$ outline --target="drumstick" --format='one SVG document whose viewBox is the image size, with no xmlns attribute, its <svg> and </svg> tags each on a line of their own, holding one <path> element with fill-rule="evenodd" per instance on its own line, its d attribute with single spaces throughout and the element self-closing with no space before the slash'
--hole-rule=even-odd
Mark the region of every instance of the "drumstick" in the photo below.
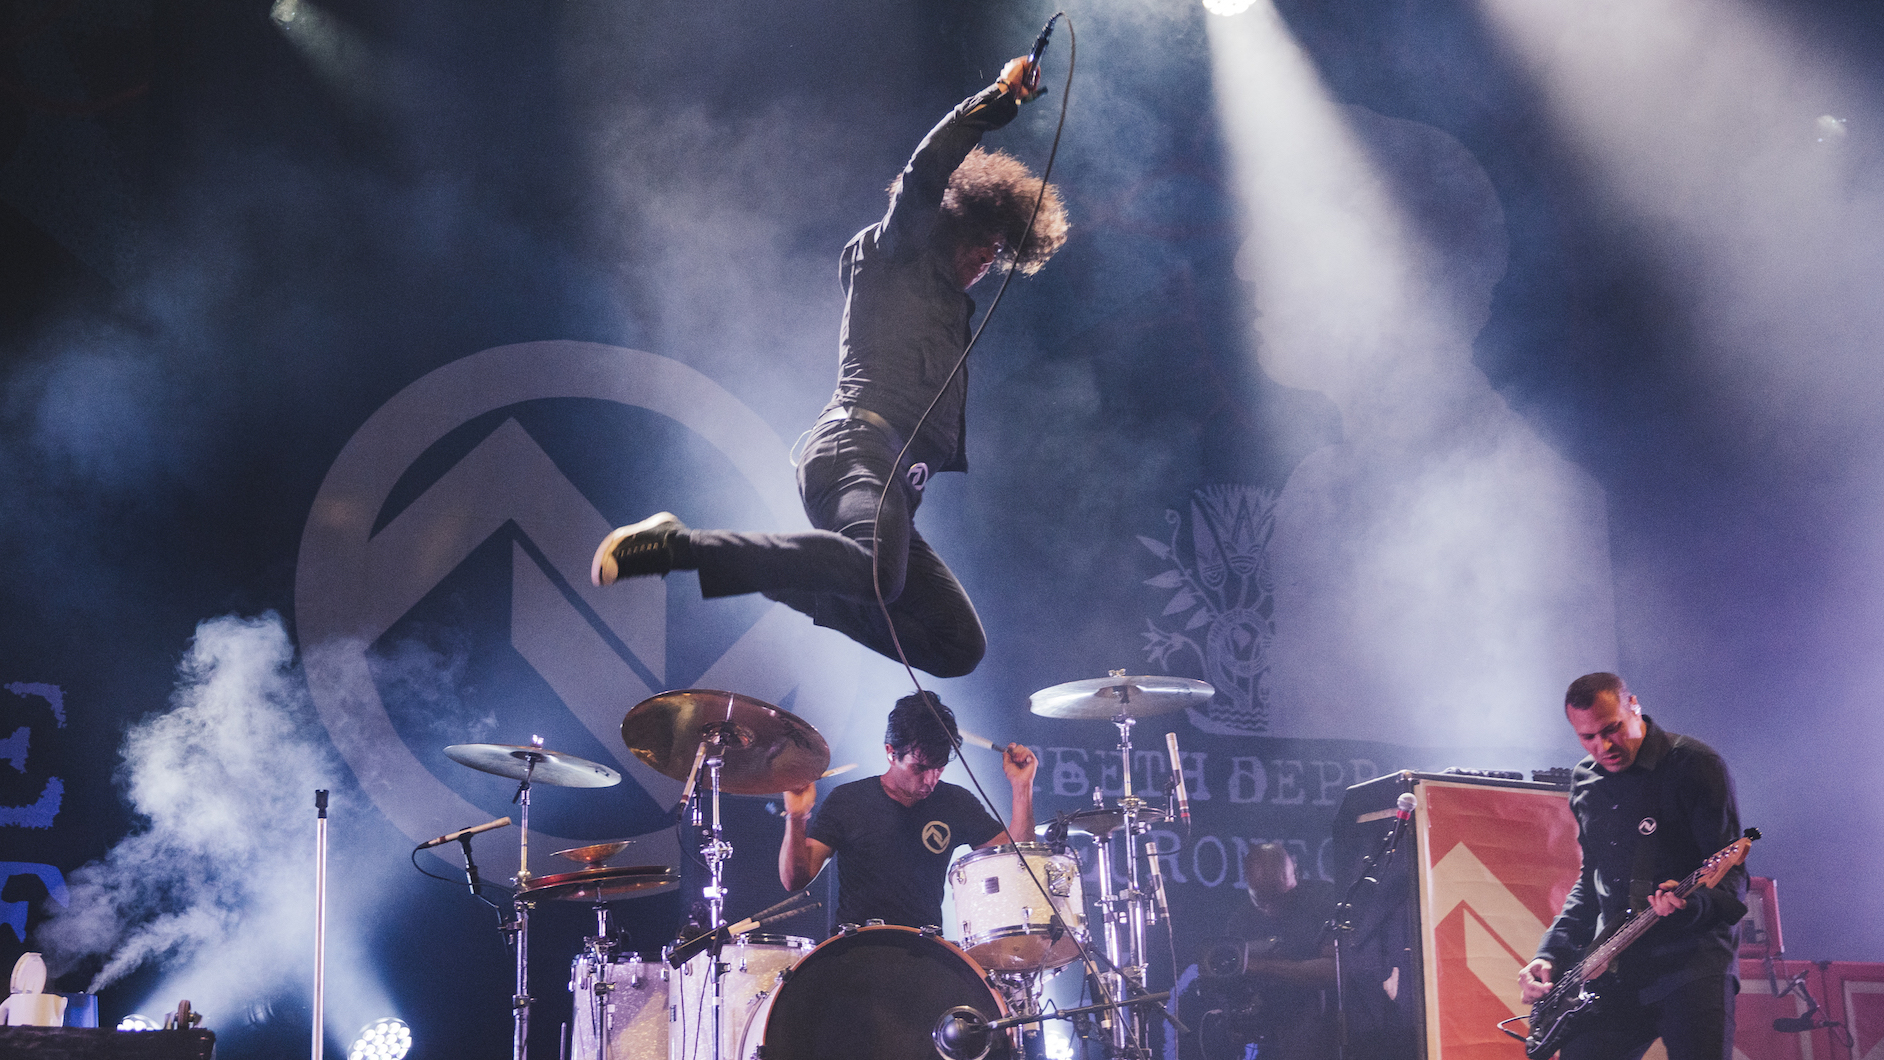
<svg viewBox="0 0 1884 1060">
<path fill-rule="evenodd" d="M 964 729 L 958 730 L 961 742 L 990 750 L 1004 751 L 1004 748 L 998 747 L 989 739 Z"/>
<path fill-rule="evenodd" d="M 841 774 L 857 768 L 857 763 L 851 763 L 840 766 L 832 767 L 821 774 L 820 780 Z"/>
</svg>

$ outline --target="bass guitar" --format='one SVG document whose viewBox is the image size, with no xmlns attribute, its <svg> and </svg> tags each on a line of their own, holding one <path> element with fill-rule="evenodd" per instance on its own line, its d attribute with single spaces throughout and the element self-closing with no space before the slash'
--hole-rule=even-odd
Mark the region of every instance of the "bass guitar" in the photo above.
<svg viewBox="0 0 1884 1060">
<path fill-rule="evenodd" d="M 1618 956 L 1661 918 L 1652 908 L 1645 908 L 1626 917 L 1615 931 L 1593 946 L 1579 963 L 1558 977 L 1548 993 L 1534 1003 L 1528 1016 L 1529 1034 L 1520 1036 L 1505 1025 L 1527 1017 L 1518 1016 L 1500 1022 L 1499 1029 L 1525 1043 L 1526 1060 L 1543 1060 L 1555 1053 L 1566 1040 L 1576 1034 L 1593 1015 L 1599 996 L 1592 983 L 1608 970 Z M 1741 838 L 1712 856 L 1674 888 L 1671 894 L 1683 899 L 1698 888 L 1716 885 L 1729 870 L 1743 862 L 1752 842 L 1761 837 L 1757 828 L 1748 828 Z"/>
</svg>

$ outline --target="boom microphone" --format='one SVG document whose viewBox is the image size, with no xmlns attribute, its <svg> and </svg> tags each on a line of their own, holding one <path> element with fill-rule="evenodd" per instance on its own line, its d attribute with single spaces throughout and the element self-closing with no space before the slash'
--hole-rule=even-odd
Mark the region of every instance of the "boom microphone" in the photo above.
<svg viewBox="0 0 1884 1060">
<path fill-rule="evenodd" d="M 1170 917 L 1163 877 L 1159 868 L 1158 845 L 1155 840 L 1146 840 L 1145 851 L 1150 867 L 1149 875 L 1159 916 L 1169 925 Z"/>
<path fill-rule="evenodd" d="M 416 849 L 422 850 L 431 848 L 487 831 L 508 826 L 513 822 L 509 815 L 493 821 L 463 829 L 437 837 L 420 844 Z"/>
<path fill-rule="evenodd" d="M 1811 1031 L 1819 1028 L 1819 1022 L 1811 1015 L 1804 1016 L 1775 1018 L 1772 1023 L 1772 1029 L 1777 1032 L 1786 1033 L 1795 1033 Z"/>
<path fill-rule="evenodd" d="M 1187 788 L 1178 745 L 1177 735 L 1175 731 L 1166 733 L 1166 739 L 1172 770 L 1172 778 L 1175 785 L 1175 791 L 1180 817 L 1188 833 L 1191 821 L 1191 816 L 1187 793 Z"/>
</svg>

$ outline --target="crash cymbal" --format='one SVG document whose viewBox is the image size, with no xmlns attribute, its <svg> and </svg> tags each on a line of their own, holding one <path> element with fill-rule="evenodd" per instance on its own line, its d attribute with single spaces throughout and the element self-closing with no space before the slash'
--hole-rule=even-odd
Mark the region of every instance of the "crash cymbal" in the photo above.
<svg viewBox="0 0 1884 1060">
<path fill-rule="evenodd" d="M 735 692 L 701 689 L 668 691 L 639 703 L 627 713 L 622 724 L 623 741 L 635 755 L 657 771 L 676 780 L 686 781 L 702 742 L 722 754 L 721 791 L 732 794 L 761 795 L 796 789 L 818 780 L 830 761 L 829 745 L 813 726 L 787 711 Z M 697 782 L 701 791 L 709 784 L 704 773 Z"/>
<path fill-rule="evenodd" d="M 594 844 L 557 851 L 556 856 L 590 866 L 596 866 L 620 853 L 633 843 L 633 839 L 625 839 Z"/>
<path fill-rule="evenodd" d="M 515 780 L 523 780 L 527 774 L 532 782 L 557 786 L 590 788 L 611 786 L 620 783 L 621 777 L 618 772 L 596 763 L 536 746 L 489 744 L 461 744 L 446 747 L 443 752 L 454 761 L 478 770 Z"/>
<path fill-rule="evenodd" d="M 1191 706 L 1204 706 L 1214 694 L 1214 688 L 1204 681 L 1167 676 L 1120 676 L 1066 682 L 1034 693 L 1030 697 L 1031 713 L 1051 718 L 1085 720 L 1111 720 L 1120 716 L 1138 718 L 1159 715 Z"/>
<path fill-rule="evenodd" d="M 645 897 L 674 890 L 679 886 L 679 875 L 671 868 L 664 866 L 629 866 L 612 868 L 597 867 L 565 873 L 536 877 L 518 891 L 518 896 L 526 896 L 537 900 L 599 902 Z"/>
<path fill-rule="evenodd" d="M 1086 835 L 1102 840 L 1125 826 L 1125 811 L 1121 808 L 1108 806 L 1093 808 L 1072 813 L 1064 818 L 1066 832 Z M 1148 806 L 1141 806 L 1135 811 L 1136 824 L 1141 827 L 1162 822 L 1168 817 L 1164 810 Z M 1044 835 L 1058 823 L 1049 822 L 1037 827 L 1037 833 Z"/>
</svg>

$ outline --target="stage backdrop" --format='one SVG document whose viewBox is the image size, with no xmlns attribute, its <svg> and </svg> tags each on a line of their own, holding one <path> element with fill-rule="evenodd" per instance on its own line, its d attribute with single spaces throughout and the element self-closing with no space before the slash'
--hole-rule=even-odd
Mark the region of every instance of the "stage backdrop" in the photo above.
<svg viewBox="0 0 1884 1060">
<path fill-rule="evenodd" d="M 62 991 L 97 990 L 103 1021 L 194 1003 L 231 1056 L 288 1055 L 307 1044 L 316 789 L 331 791 L 327 1028 L 336 1049 L 379 1015 L 409 1020 L 422 1056 L 500 1056 L 509 1031 L 510 962 L 495 910 L 468 893 L 456 844 L 412 856 L 416 842 L 517 811 L 515 785 L 447 760 L 448 744 L 531 741 L 621 770 L 619 787 L 533 790 L 529 871 L 555 872 L 562 846 L 632 838 L 618 862 L 679 867 L 682 888 L 617 906 L 629 947 L 652 952 L 671 936 L 704 885 L 693 836 L 673 827 L 677 784 L 638 765 L 618 736 L 627 709 L 665 688 L 724 687 L 776 704 L 814 723 L 855 778 L 878 770 L 883 714 L 910 686 L 899 668 L 760 598 L 702 601 L 692 573 L 595 590 L 585 568 L 606 529 L 666 508 L 697 527 L 800 528 L 790 451 L 831 393 L 841 302 L 835 263 L 927 128 L 1032 42 L 1052 8 L 1021 4 L 795 6 L 330 0 L 86 0 L 61 6 L 0 5 L 0 592 L 0 964 L 42 950 Z M 974 674 L 931 684 L 975 732 L 1036 748 L 1041 819 L 1166 782 L 1165 733 L 1178 733 L 1195 821 L 1155 828 L 1176 935 L 1152 981 L 1179 979 L 1241 895 L 1240 855 L 1258 840 L 1287 842 L 1308 876 L 1337 877 L 1332 816 L 1347 786 L 1394 769 L 1565 767 L 1578 757 L 1557 703 L 1577 673 L 1623 667 L 1660 722 L 1718 745 L 1740 773 L 1743 817 L 1769 830 L 1755 872 L 1786 877 L 1791 953 L 1863 961 L 1880 948 L 1878 902 L 1848 884 L 1876 861 L 1878 820 L 1824 814 L 1883 754 L 1869 708 L 1874 442 L 1864 415 L 1804 429 L 1831 393 L 1863 409 L 1864 379 L 1789 390 L 1719 386 L 1692 242 L 1646 235 L 1545 97 L 1547 80 L 1475 3 L 1269 4 L 1224 21 L 1187 2 L 1073 4 L 1047 55 L 1049 95 L 988 141 L 1042 167 L 1069 104 L 1053 175 L 1070 206 L 1073 239 L 1043 273 L 1010 288 L 969 365 L 969 474 L 932 480 L 917 523 L 968 586 L 991 637 Z M 1209 704 L 1140 723 L 1126 763 L 1111 725 L 1033 717 L 1031 691 L 1120 669 L 1209 680 Z M 580 903 L 557 903 L 532 923 L 533 1056 L 555 1056 L 571 961 L 594 921 Z M 728 799 L 733 914 L 777 899 L 775 803 Z M 1874 60 L 1862 5 L 1827 3 L 1809 25 Z M 473 840 L 482 878 L 502 884 L 520 868 L 514 827 Z M 967 765 L 1006 803 L 996 757 L 970 748 Z M 1817 345 L 1829 379 L 1857 339 Z M 778 928 L 820 936 L 823 912 Z M 1876 150 L 1853 122 L 1850 160 Z M 1808 297 L 1809 320 L 1847 320 Z"/>
</svg>

